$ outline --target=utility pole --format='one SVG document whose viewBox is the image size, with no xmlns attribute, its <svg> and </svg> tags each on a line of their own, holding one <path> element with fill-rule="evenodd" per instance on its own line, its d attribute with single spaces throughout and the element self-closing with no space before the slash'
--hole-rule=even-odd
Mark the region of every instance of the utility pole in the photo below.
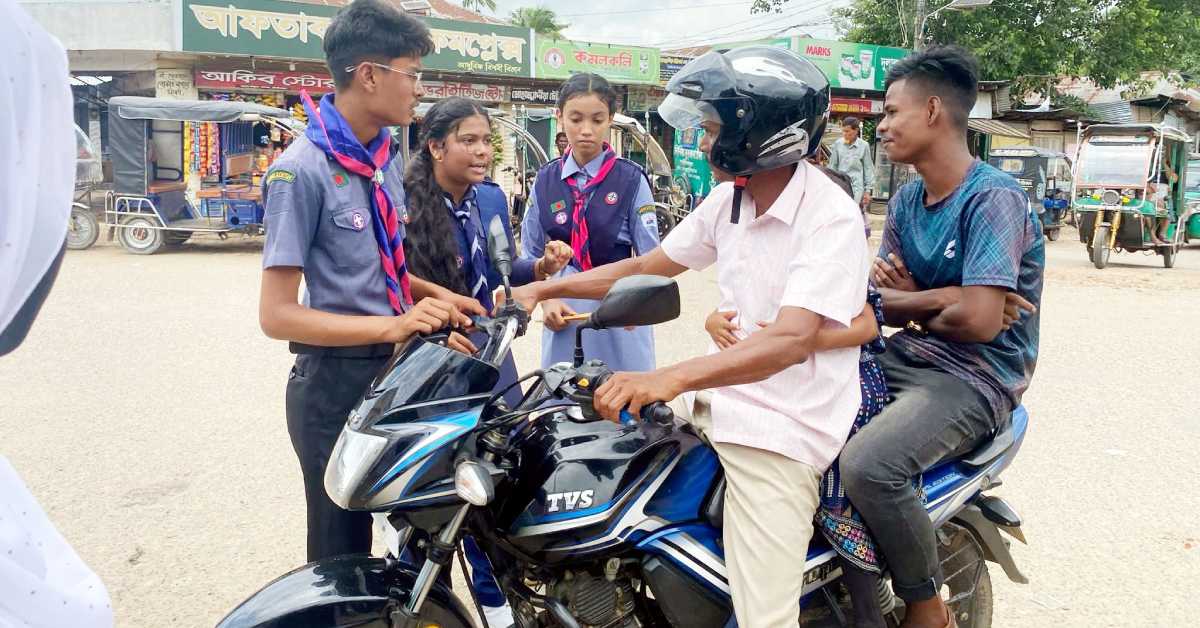
<svg viewBox="0 0 1200 628">
<path fill-rule="evenodd" d="M 916 51 L 924 48 L 924 44 L 923 39 L 927 4 L 926 0 L 917 0 L 915 14 L 914 36 L 913 47 Z"/>
</svg>

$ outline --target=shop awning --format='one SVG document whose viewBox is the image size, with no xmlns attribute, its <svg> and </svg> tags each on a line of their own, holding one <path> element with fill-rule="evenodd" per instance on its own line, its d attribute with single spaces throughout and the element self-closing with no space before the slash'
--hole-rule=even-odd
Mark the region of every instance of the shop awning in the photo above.
<svg viewBox="0 0 1200 628">
<path fill-rule="evenodd" d="M 970 119 L 968 123 L 969 129 L 980 133 L 1012 137 L 1024 139 L 1031 139 L 1030 135 L 1022 131 L 1011 125 L 996 120 L 986 119 Z"/>
</svg>

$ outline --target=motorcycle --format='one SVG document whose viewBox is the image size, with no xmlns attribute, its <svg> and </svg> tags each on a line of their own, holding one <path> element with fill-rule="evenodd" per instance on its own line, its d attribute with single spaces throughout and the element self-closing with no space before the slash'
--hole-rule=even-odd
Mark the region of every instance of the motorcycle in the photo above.
<svg viewBox="0 0 1200 628">
<path fill-rule="evenodd" d="M 728 626 L 733 616 L 721 539 L 724 478 L 715 452 L 662 402 L 649 405 L 636 417 L 623 412 L 621 425 L 600 419 L 593 406 L 593 393 L 612 373 L 602 361 L 586 360 L 580 340 L 587 330 L 658 324 L 678 317 L 681 299 L 674 280 L 639 275 L 617 281 L 590 319 L 578 327 L 575 360 L 523 376 L 531 385 L 516 407 L 506 407 L 501 392 L 493 393 L 499 365 L 528 322 L 527 313 L 509 298 L 495 317 L 475 320 L 489 338 L 476 355 L 466 356 L 446 348 L 444 334 L 415 338 L 399 350 L 349 417 L 330 460 L 324 484 L 331 498 L 345 509 L 371 511 L 387 548 L 386 556 L 347 555 L 305 565 L 269 583 L 226 616 L 218 628 L 279 627 L 473 627 L 466 605 L 450 590 L 448 572 L 456 555 L 465 573 L 461 541 L 469 535 L 489 558 L 519 627 Z M 941 540 L 945 579 L 960 626 L 990 626 L 992 594 L 986 561 L 997 562 L 1011 579 L 1024 583 L 1000 531 L 1023 541 L 1020 517 L 998 497 L 987 495 L 1020 448 L 1029 417 L 1018 408 L 1010 426 L 970 455 L 937 466 L 920 477 L 919 487 Z M 805 625 L 845 625 L 848 605 L 838 583 L 840 571 L 834 552 L 818 534 L 808 550 L 803 593 Z M 498 217 L 488 227 L 489 250 L 509 292 L 512 253 Z M 895 616 L 898 602 L 882 587 L 880 601 Z"/>
</svg>

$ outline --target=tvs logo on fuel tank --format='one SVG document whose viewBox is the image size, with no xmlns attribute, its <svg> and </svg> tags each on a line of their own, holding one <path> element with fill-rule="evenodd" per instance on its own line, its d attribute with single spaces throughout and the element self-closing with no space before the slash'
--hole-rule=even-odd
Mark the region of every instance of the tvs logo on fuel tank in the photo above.
<svg viewBox="0 0 1200 628">
<path fill-rule="evenodd" d="M 589 489 L 580 491 L 571 491 L 560 493 L 547 493 L 545 512 L 549 513 L 556 512 L 564 512 L 571 511 L 592 506 L 594 502 L 594 490 Z"/>
</svg>

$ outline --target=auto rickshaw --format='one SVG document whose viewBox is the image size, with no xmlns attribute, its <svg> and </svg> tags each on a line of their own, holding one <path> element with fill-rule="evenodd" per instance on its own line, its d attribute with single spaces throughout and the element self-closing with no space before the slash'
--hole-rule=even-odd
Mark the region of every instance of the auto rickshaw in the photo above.
<svg viewBox="0 0 1200 628">
<path fill-rule="evenodd" d="M 195 234 L 209 234 L 224 238 L 231 233 L 262 235 L 264 211 L 261 201 L 261 186 L 255 181 L 256 157 L 253 126 L 259 122 L 278 127 L 282 133 L 294 132 L 278 121 L 291 117 L 287 111 L 252 103 L 215 101 L 171 100 L 123 96 L 109 99 L 109 141 L 114 175 L 113 190 L 105 196 L 105 222 L 126 252 L 151 255 L 167 244 L 182 244 Z M 203 165 L 186 177 L 188 161 L 202 160 Z M 193 155 L 185 157 L 185 136 L 189 137 Z M 188 123 L 207 123 L 203 127 Z"/>
<path fill-rule="evenodd" d="M 1188 205 L 1193 207 L 1200 202 L 1200 154 L 1193 153 L 1189 158 L 1185 181 L 1185 201 Z M 1200 240 L 1200 212 L 1193 212 L 1182 229 L 1183 242 L 1187 243 L 1194 239 Z"/>
<path fill-rule="evenodd" d="M 1080 240 L 1086 245 L 1089 257 L 1097 269 L 1104 269 L 1112 251 L 1143 251 L 1161 255 L 1165 267 L 1172 268 L 1183 241 L 1184 230 L 1195 210 L 1195 204 L 1188 204 L 1185 200 L 1187 151 L 1191 138 L 1180 130 L 1168 126 L 1147 124 L 1092 125 L 1084 132 L 1073 183 L 1072 200 L 1078 223 Z M 1155 244 L 1152 234 L 1165 221 L 1167 225 L 1166 244 Z"/>
<path fill-rule="evenodd" d="M 1031 206 L 1039 214 L 1045 235 L 1051 241 L 1058 240 L 1065 216 L 1070 206 L 1072 176 L 1070 159 L 1064 153 L 1033 146 L 1020 146 L 994 149 L 989 152 L 988 163 L 1015 178 L 1027 195 Z"/>
<path fill-rule="evenodd" d="M 76 250 L 87 249 L 95 243 L 100 233 L 99 222 L 91 204 L 92 193 L 102 181 L 103 177 L 100 157 L 95 150 L 90 138 L 77 124 L 75 128 L 76 148 L 76 170 L 72 208 L 68 225 L 66 244 L 68 249 Z"/>
<path fill-rule="evenodd" d="M 644 172 L 649 182 L 656 209 L 660 240 L 691 212 L 688 196 L 680 180 L 675 179 L 671 162 L 658 142 L 636 119 L 622 114 L 615 114 L 612 127 L 627 157 L 635 153 L 641 158 L 634 161 L 640 161 Z"/>
</svg>

